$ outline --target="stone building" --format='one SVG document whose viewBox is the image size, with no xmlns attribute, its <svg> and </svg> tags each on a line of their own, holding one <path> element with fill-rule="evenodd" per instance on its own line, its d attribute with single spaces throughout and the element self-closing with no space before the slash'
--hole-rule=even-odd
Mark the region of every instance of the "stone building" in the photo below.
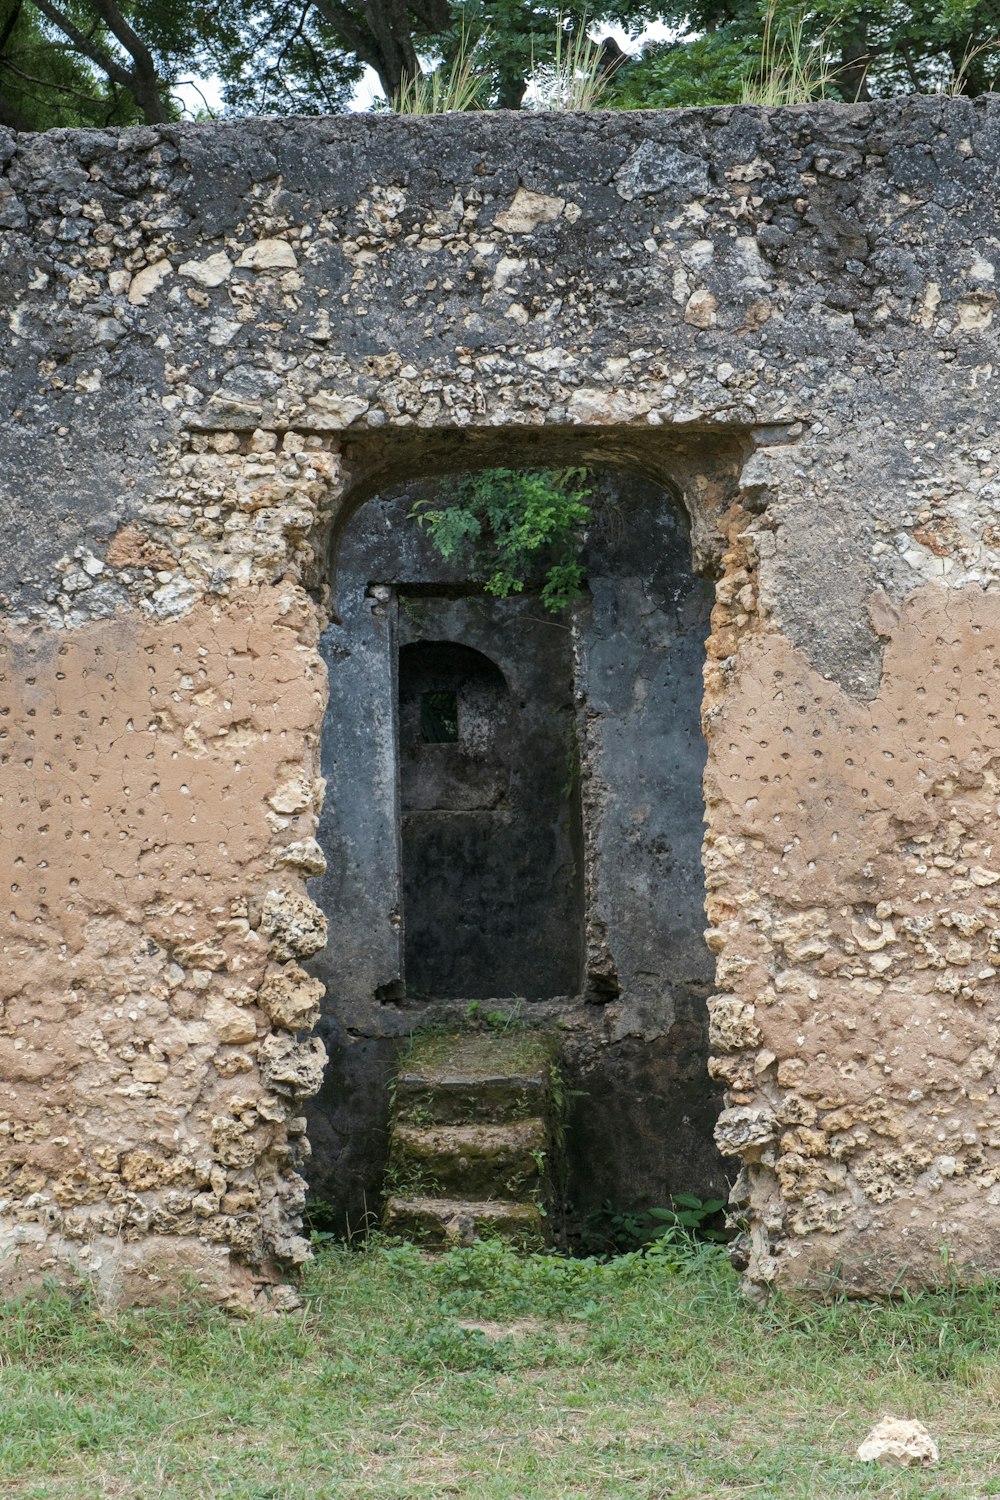
<svg viewBox="0 0 1000 1500">
<path fill-rule="evenodd" d="M 184 1271 L 239 1303 L 308 1253 L 298 1222 L 307 1182 L 351 1205 L 375 1171 L 387 1058 L 427 996 L 458 1006 L 498 989 L 563 1026 L 568 1070 L 588 1096 L 571 1129 L 581 1204 L 616 1178 L 637 1194 L 720 1179 L 710 1123 L 752 1233 L 751 1281 L 876 1291 L 1000 1264 L 1000 1018 L 1000 459 L 995 332 L 1000 101 L 990 96 L 760 111 L 264 121 L 16 136 L 0 131 L 0 506 L 0 881 L 0 1265 L 6 1290 L 50 1273 L 93 1274 L 107 1298 L 144 1299 Z M 407 520 L 406 486 L 495 465 L 587 467 L 601 476 L 621 524 L 589 538 L 588 593 L 562 631 L 528 597 L 491 606 L 431 562 Z"/>
</svg>

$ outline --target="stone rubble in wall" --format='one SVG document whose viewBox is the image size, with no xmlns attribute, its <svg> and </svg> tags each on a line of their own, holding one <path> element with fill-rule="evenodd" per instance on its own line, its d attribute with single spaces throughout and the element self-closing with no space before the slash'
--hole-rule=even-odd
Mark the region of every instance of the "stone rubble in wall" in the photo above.
<svg viewBox="0 0 1000 1500">
<path fill-rule="evenodd" d="M 957 466 L 950 455 L 946 472 L 918 478 L 908 496 L 916 512 L 911 529 L 895 533 L 891 541 L 905 564 L 922 580 L 946 579 L 952 587 L 974 582 L 984 588 L 1000 585 L 1000 452 L 985 446 L 973 453 L 979 468 Z"/>
<path fill-rule="evenodd" d="M 145 166 L 149 206 L 126 202 L 113 217 L 97 192 L 109 173 L 96 158 L 75 195 L 58 198 L 58 216 L 37 227 L 55 250 L 52 268 L 38 275 L 64 280 L 72 309 L 102 317 L 109 348 L 125 335 L 129 319 L 163 296 L 178 310 L 210 312 L 224 294 L 232 316 L 217 315 L 207 337 L 230 364 L 220 383 L 207 389 L 166 335 L 160 337 L 169 392 L 160 399 L 166 413 L 220 430 L 207 441 L 223 453 L 227 422 L 245 429 L 258 417 L 306 431 L 367 425 L 502 423 L 535 407 L 548 421 L 755 422 L 759 389 L 773 385 L 774 371 L 765 355 L 748 351 L 739 368 L 727 360 L 699 376 L 687 363 L 664 371 L 642 347 L 608 362 L 604 384 L 580 386 L 575 355 L 550 343 L 549 324 L 571 313 L 584 323 L 604 287 L 597 276 L 549 279 L 545 260 L 531 251 L 530 236 L 542 226 L 576 222 L 581 209 L 571 198 L 518 191 L 513 204 L 497 212 L 477 189 L 455 190 L 448 211 L 414 221 L 409 192 L 404 187 L 375 185 L 357 199 L 351 226 L 329 213 L 302 225 L 279 210 L 281 183 L 252 184 L 243 223 L 219 248 L 185 260 L 178 251 L 177 222 L 158 209 L 173 181 L 177 148 L 151 140 Z M 428 379 L 396 354 L 372 357 L 365 388 L 350 392 L 357 372 L 327 348 L 332 304 L 318 310 L 313 355 L 262 349 L 247 366 L 226 345 L 246 323 L 301 311 L 304 277 L 325 238 L 334 237 L 353 274 L 340 304 L 360 314 L 391 278 L 389 257 L 405 248 L 419 274 L 408 305 L 438 285 L 446 297 L 433 312 L 448 317 L 451 296 L 464 280 L 481 289 L 484 308 L 499 294 L 530 303 L 524 317 L 543 336 L 538 348 L 516 340 L 485 358 L 459 345 L 447 379 Z M 705 235 L 719 193 L 703 176 L 676 217 L 652 226 L 647 276 L 670 267 L 670 305 L 691 328 L 714 329 L 719 299 L 699 278 L 726 282 L 728 318 L 736 290 L 751 330 L 778 316 L 788 289 L 780 270 L 782 239 L 765 218 L 775 163 L 763 154 L 727 173 L 732 221 L 724 234 Z M 282 525 L 289 527 L 292 554 L 304 550 L 298 536 L 316 528 L 294 505 L 313 503 L 308 495 L 290 496 L 295 476 L 283 465 L 293 512 L 282 517 L 277 495 L 251 520 L 252 495 L 226 493 L 224 477 L 180 454 L 172 469 L 179 488 L 154 500 L 147 516 L 154 533 L 183 533 L 186 521 L 200 523 L 204 581 L 218 588 L 281 559 Z M 985 576 L 996 560 L 973 531 L 944 558 L 940 537 L 924 549 L 907 535 L 893 542 L 910 566 L 932 577 L 958 564 L 972 576 Z M 942 336 L 988 326 L 995 299 L 993 265 L 980 256 L 970 270 L 970 290 L 949 323 L 937 287 L 933 327 Z M 120 600 L 112 582 L 89 583 L 85 557 L 68 560 L 57 602 L 67 624 L 110 612 Z M 191 605 L 196 579 L 165 566 L 147 606 L 170 616 Z M 771 421 L 809 406 L 810 390 L 766 390 Z M 645 142 L 621 169 L 620 182 L 651 182 L 645 157 L 674 151 Z M 885 319 L 925 317 L 928 292 L 919 307 L 885 288 Z M 802 177 L 806 191 L 822 176 L 843 180 L 846 157 Z M 207 497 L 216 483 L 233 507 L 216 516 Z M 543 381 L 524 380 L 525 368 L 544 358 Z M 808 194 L 794 200 L 796 215 L 810 215 Z M 227 554 L 212 564 L 212 540 Z M 989 524 L 990 493 L 980 504 Z M 54 389 L 63 378 L 51 370 Z"/>
<path fill-rule="evenodd" d="M 816 1007 L 823 978 L 839 978 L 856 998 L 857 1011 L 847 1010 L 839 1021 L 841 1069 L 864 1071 L 871 1060 L 890 1081 L 899 1047 L 873 1052 L 867 1028 L 855 1015 L 878 1025 L 880 1003 L 894 975 L 879 964 L 872 970 L 852 961 L 852 955 L 868 950 L 899 942 L 885 902 L 875 919 L 862 910 L 841 912 L 847 939 L 824 924 L 827 912 L 790 913 L 781 926 L 765 911 L 758 915 L 784 962 L 751 1006 L 726 993 L 712 997 L 713 1076 L 726 1082 L 730 1104 L 720 1119 L 716 1135 L 722 1151 L 741 1158 L 753 1189 L 751 1200 L 757 1218 L 769 1229 L 768 1252 L 788 1238 L 820 1231 L 836 1235 L 849 1218 L 858 1229 L 872 1222 L 871 1209 L 902 1195 L 925 1205 L 947 1179 L 968 1178 L 970 1192 L 991 1204 L 1000 1199 L 1000 1134 L 983 1108 L 989 1093 L 961 1087 L 955 1078 L 929 1076 L 924 1089 L 894 1100 L 891 1082 L 860 1105 L 810 1083 L 812 1049 L 781 1060 L 762 1046 L 758 1019 L 799 1015 L 804 1032 L 828 1020 Z M 947 999 L 981 1007 L 992 999 L 1000 934 L 1000 903 L 995 896 L 983 910 L 986 939 L 976 953 L 968 943 L 938 947 L 925 937 L 893 955 L 903 972 L 929 964 L 941 971 L 934 987 Z M 993 1075 L 1000 1045 L 1000 1027 L 982 1027 L 973 1012 L 968 1024 L 950 1006 L 941 1012 L 955 1038 L 944 1050 L 949 1073 L 957 1065 L 973 1080 Z M 919 1111 L 926 1095 L 923 1129 L 907 1142 L 896 1112 L 901 1103 Z M 946 940 L 953 913 L 938 911 L 938 929 Z M 912 921 L 900 923 L 900 937 Z"/>
<path fill-rule="evenodd" d="M 708 832 L 705 844 L 710 946 L 717 950 L 720 992 L 710 998 L 712 1075 L 727 1084 L 727 1104 L 715 1132 L 722 1151 L 743 1161 L 733 1207 L 749 1212 L 753 1227 L 752 1278 L 763 1285 L 777 1274 L 776 1252 L 795 1255 L 795 1238 L 876 1226 L 879 1207 L 906 1198 L 925 1221 L 945 1183 L 967 1182 L 966 1202 L 1000 1203 L 1000 1132 L 988 1106 L 996 1091 L 1000 1028 L 981 1021 L 995 999 L 1000 947 L 1000 754 L 949 771 L 926 787 L 939 809 L 933 831 L 923 831 L 934 815 L 919 816 L 881 884 L 872 861 L 861 872 L 878 890 L 900 893 L 847 907 L 805 907 L 797 890 L 786 903 L 732 880 L 759 841 Z M 706 727 L 715 731 L 711 700 L 752 622 L 746 610 L 733 619 L 731 605 L 747 574 L 742 555 L 731 548 L 720 587 L 706 672 Z M 941 1001 L 920 1088 L 912 1087 L 913 1066 L 903 1061 L 903 1094 L 891 1082 L 907 1046 L 921 1045 L 920 1020 L 907 1017 L 904 993 L 928 971 Z M 863 1102 L 813 1079 L 817 1064 L 825 1065 L 834 1028 L 838 1072 L 845 1083 L 876 1066 L 884 1081 L 873 1084 Z M 739 929 L 744 957 L 728 955 L 729 935 Z M 752 1001 L 739 997 L 749 971 L 756 973 Z M 943 1218 L 935 1226 L 944 1241 L 954 1220 Z M 755 937 L 756 959 L 748 957 L 747 934 Z M 779 1054 L 763 1041 L 780 1035 Z"/>
<path fill-rule="evenodd" d="M 733 1211 L 748 1210 L 755 1225 L 751 1275 L 762 1285 L 778 1272 L 774 1251 L 817 1231 L 836 1236 L 850 1220 L 860 1230 L 871 1224 L 870 1208 L 903 1195 L 922 1201 L 941 1190 L 943 1180 L 966 1176 L 987 1201 L 1000 1200 L 1000 1133 L 977 1111 L 941 1102 L 931 1077 L 923 1132 L 904 1144 L 892 1102 L 880 1090 L 862 1107 L 849 1107 L 841 1097 L 824 1098 L 807 1080 L 816 1049 L 799 1036 L 803 1056 L 781 1058 L 763 1044 L 759 1019 L 797 1007 L 804 1027 L 819 1027 L 824 1017 L 815 1011 L 824 979 L 839 978 L 858 999 L 841 1020 L 841 1051 L 863 1068 L 871 1058 L 871 1043 L 857 1016 L 876 1017 L 883 993 L 903 973 L 939 968 L 935 989 L 944 996 L 983 1008 L 991 1003 L 1000 955 L 1000 873 L 992 844 L 960 839 L 953 819 L 946 837 L 915 833 L 906 860 L 916 887 L 929 876 L 951 880 L 948 896 L 972 910 L 934 909 L 918 916 L 899 916 L 891 900 L 838 910 L 782 906 L 752 890 L 740 893 L 740 923 L 755 930 L 770 959 L 771 983 L 756 987 L 752 1003 L 724 990 L 710 998 L 712 1075 L 726 1084 L 728 1100 L 715 1133 L 722 1151 L 743 1161 Z M 751 456 L 740 477 L 746 504 L 766 515 L 765 526 L 749 521 L 723 559 L 706 667 L 705 732 L 714 729 L 713 701 L 723 695 L 743 638 L 777 613 L 764 566 L 774 556 L 767 528 L 776 518 L 766 501 L 788 492 L 802 452 L 762 449 Z M 950 488 L 951 518 L 932 532 L 929 511 L 917 512 L 907 563 L 920 575 L 924 555 L 965 565 L 959 581 L 988 586 L 1000 561 L 992 496 L 993 454 L 986 448 L 975 454 L 986 482 L 963 489 L 964 504 L 954 504 L 957 483 Z M 709 916 L 716 924 L 705 936 L 719 955 L 717 980 L 739 982 L 747 965 L 726 960 L 727 932 L 735 912 L 729 875 L 742 861 L 748 842 L 710 831 L 704 850 Z M 937 795 L 967 798 L 973 788 L 980 790 L 987 839 L 990 812 L 1000 807 L 1000 773 L 988 766 L 933 787 Z M 983 1028 L 975 1017 L 966 1028 L 964 1071 L 974 1079 L 991 1075 L 997 1061 L 1000 1027 Z M 873 1058 L 890 1079 L 898 1047 Z M 905 1103 L 920 1106 L 922 1093 L 909 1090 Z M 933 907 L 933 895 L 925 889 L 916 900 Z M 964 552 L 956 511 L 966 526 Z"/>
<path fill-rule="evenodd" d="M 245 442 L 238 433 L 193 434 L 168 471 L 172 485 L 166 485 L 145 504 L 141 530 L 134 528 L 138 554 L 133 560 L 125 549 L 122 562 L 101 560 L 83 549 L 59 562 L 48 594 L 49 606 L 32 611 L 33 620 L 73 629 L 95 619 L 112 618 L 118 610 L 135 604 L 152 616 L 170 620 L 187 612 L 205 594 L 226 598 L 234 589 L 291 578 L 317 586 L 324 560 L 316 551 L 328 527 L 340 469 L 335 444 L 315 435 L 257 430 Z"/>
<path fill-rule="evenodd" d="M 336 448 L 321 437 L 290 432 L 283 434 L 257 429 L 244 441 L 236 432 L 191 435 L 189 451 L 178 456 L 168 470 L 170 485 L 151 498 L 145 509 L 145 527 L 150 537 L 174 558 L 178 580 L 168 582 L 150 596 L 147 607 L 158 613 L 169 613 L 176 607 L 174 590 L 195 584 L 214 593 L 287 576 L 314 581 L 325 560 L 316 554 L 316 539 L 322 536 L 330 518 L 330 505 L 340 471 Z"/>
<path fill-rule="evenodd" d="M 196 1235 L 234 1250 L 255 1265 L 272 1256 L 295 1263 L 307 1257 L 309 1247 L 293 1233 L 304 1199 L 305 1186 L 294 1170 L 306 1145 L 299 1104 L 319 1087 L 326 1058 L 320 1040 L 301 1036 L 317 1016 L 318 983 L 282 959 L 282 945 L 261 993 L 227 977 L 236 956 L 230 939 L 223 939 L 220 968 L 188 970 L 175 962 L 166 970 L 172 1021 L 163 1002 L 167 997 L 152 965 L 144 988 L 151 1020 L 158 1021 L 157 1040 L 139 1051 L 134 1045 L 101 1047 L 107 1077 L 132 1080 L 115 1084 L 115 1094 L 152 1100 L 169 1080 L 172 1107 L 187 1117 L 183 1141 L 173 1154 L 161 1147 L 95 1147 L 90 1153 L 97 1171 L 37 1174 L 33 1185 L 24 1169 L 3 1183 L 15 1195 L 1 1205 L 0 1246 L 6 1252 L 36 1240 L 35 1225 L 81 1247 L 83 1269 L 92 1269 L 83 1251 L 101 1237 L 130 1241 L 143 1234 Z M 316 912 L 305 936 L 303 896 L 291 891 L 271 894 L 270 908 L 280 928 L 285 921 L 298 932 L 298 952 L 314 951 L 326 930 Z M 226 1110 L 205 1120 L 199 1096 L 206 1069 L 223 1079 L 249 1075 L 259 1065 L 262 1082 L 228 1094 Z M 198 1019 L 184 1021 L 176 1006 L 185 984 L 199 993 Z M 25 1136 L 8 1122 L 0 1131 L 13 1144 Z M 261 1002 L 275 1031 L 262 1030 L 256 1006 Z M 179 1081 L 176 1064 L 183 1057 L 189 1086 Z M 248 939 L 252 929 L 232 918 L 226 928 L 242 927 Z"/>
</svg>

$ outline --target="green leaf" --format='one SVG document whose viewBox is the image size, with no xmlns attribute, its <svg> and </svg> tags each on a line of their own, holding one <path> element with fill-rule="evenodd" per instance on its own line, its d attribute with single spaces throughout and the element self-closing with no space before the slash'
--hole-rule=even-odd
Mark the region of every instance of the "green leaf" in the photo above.
<svg viewBox="0 0 1000 1500">
<path fill-rule="evenodd" d="M 583 532 L 590 515 L 586 470 L 570 468 L 559 471 L 483 470 L 443 484 L 436 499 L 419 501 L 410 513 L 427 532 L 436 550 L 447 562 L 463 561 L 472 577 L 480 579 L 486 592 L 503 599 L 530 586 L 538 587 L 544 604 L 552 613 L 564 609 L 583 588 L 583 568 L 580 554 Z"/>
</svg>

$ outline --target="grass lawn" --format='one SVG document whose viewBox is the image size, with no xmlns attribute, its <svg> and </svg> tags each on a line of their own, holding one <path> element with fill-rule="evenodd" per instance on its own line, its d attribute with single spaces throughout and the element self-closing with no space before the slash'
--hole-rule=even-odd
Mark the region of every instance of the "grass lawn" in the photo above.
<svg viewBox="0 0 1000 1500">
<path fill-rule="evenodd" d="M 958 1500 L 1000 1495 L 1000 1288 L 921 1295 L 887 1307 L 864 1303 L 747 1305 L 720 1251 L 596 1262 L 518 1256 L 494 1244 L 481 1244 L 428 1261 L 410 1246 L 324 1251 L 306 1277 L 303 1312 L 242 1322 L 195 1307 L 102 1317 L 85 1298 L 53 1293 L 0 1307 L 0 1495 L 21 1500 L 222 1500 L 394 1500 L 454 1496 L 480 1500 L 759 1497 L 763 1500 L 876 1496 Z M 877 1469 L 854 1460 L 855 1448 L 875 1422 L 887 1414 L 921 1419 L 940 1443 L 941 1465 L 919 1472 Z"/>
</svg>

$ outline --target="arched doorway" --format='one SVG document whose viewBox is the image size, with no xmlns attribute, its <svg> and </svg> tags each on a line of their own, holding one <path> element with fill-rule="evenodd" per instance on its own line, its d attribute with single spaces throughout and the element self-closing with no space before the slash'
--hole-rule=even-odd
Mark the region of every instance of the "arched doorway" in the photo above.
<svg viewBox="0 0 1000 1500">
<path fill-rule="evenodd" d="M 354 1223 L 376 1204 L 386 1144 L 387 1091 L 400 1038 L 428 1023 L 459 1024 L 471 1000 L 519 998 L 530 1015 L 562 1035 L 562 1070 L 572 1097 L 568 1135 L 570 1201 L 576 1225 L 607 1201 L 625 1207 L 661 1205 L 678 1190 L 716 1197 L 726 1186 L 711 1134 L 722 1093 L 708 1077 L 707 1005 L 714 965 L 703 940 L 701 676 L 714 587 L 693 572 L 687 517 L 673 496 L 651 480 L 602 470 L 585 554 L 587 588 L 566 616 L 548 615 L 534 592 L 494 601 L 435 553 L 412 519 L 413 485 L 370 498 L 343 532 L 337 593 L 340 618 L 323 636 L 332 689 L 323 759 L 328 791 L 321 833 L 330 868 L 313 889 L 330 918 L 331 944 L 315 964 L 329 991 L 322 1028 L 331 1059 L 326 1085 L 311 1107 L 312 1190 Z"/>
<path fill-rule="evenodd" d="M 570 652 L 548 650 L 540 664 L 534 653 L 536 630 L 516 617 L 524 612 L 520 602 L 424 596 L 417 615 L 402 609 L 399 621 L 398 716 L 404 981 L 407 997 L 432 999 L 545 998 L 579 991 L 582 944 L 578 793 L 566 789 L 567 768 L 575 748 Z M 455 635 L 495 635 L 512 680 L 484 652 L 457 640 L 407 639 L 416 632 L 449 628 Z"/>
</svg>

